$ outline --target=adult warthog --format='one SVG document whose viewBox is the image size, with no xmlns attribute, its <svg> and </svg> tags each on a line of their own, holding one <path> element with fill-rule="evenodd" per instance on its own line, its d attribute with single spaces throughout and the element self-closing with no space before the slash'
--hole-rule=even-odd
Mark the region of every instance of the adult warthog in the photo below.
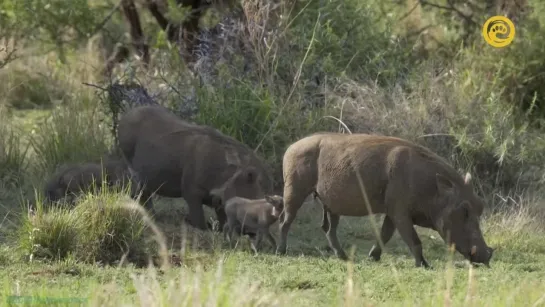
<svg viewBox="0 0 545 307">
<path fill-rule="evenodd" d="M 272 180 L 268 169 L 263 161 L 249 147 L 211 127 L 199 125 L 184 121 L 164 107 L 155 105 L 138 107 L 130 110 L 120 119 L 118 130 L 119 145 L 124 156 L 143 184 L 142 198 L 147 199 L 154 193 L 165 197 L 184 198 L 189 207 L 189 223 L 202 230 L 206 229 L 203 204 L 213 207 L 216 212 L 221 230 L 226 220 L 226 216 L 222 204 L 213 200 L 213 195 L 218 195 L 223 201 L 238 196 L 252 199 L 261 198 L 272 191 Z M 153 209 L 150 201 L 145 207 Z"/>
<path fill-rule="evenodd" d="M 378 213 L 385 214 L 380 235 L 368 256 L 379 261 L 382 251 L 378 239 L 385 244 L 389 241 L 396 228 L 413 254 L 417 266 L 430 267 L 423 256 L 421 242 L 413 225 L 435 229 L 449 245 L 454 244 L 457 251 L 471 262 L 489 264 L 493 251 L 485 242 L 478 222 L 484 208 L 484 203 L 472 190 L 469 173 L 464 179 L 443 159 L 428 149 L 400 138 L 362 134 L 317 133 L 304 138 L 290 145 L 286 151 L 283 160 L 284 194 L 284 218 L 280 225 L 281 233 L 277 253 L 285 253 L 289 228 L 306 197 L 312 192 L 322 202 L 324 210 L 322 226 L 331 248 L 340 259 L 348 259 L 339 243 L 336 232 L 340 216 L 365 216 Z"/>
</svg>

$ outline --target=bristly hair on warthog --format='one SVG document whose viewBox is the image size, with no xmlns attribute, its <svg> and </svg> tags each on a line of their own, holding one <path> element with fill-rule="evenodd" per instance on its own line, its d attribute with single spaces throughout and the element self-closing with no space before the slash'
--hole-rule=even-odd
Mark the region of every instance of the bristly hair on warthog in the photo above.
<svg viewBox="0 0 545 307">
<path fill-rule="evenodd" d="M 348 259 L 335 234 L 341 216 L 364 216 L 372 214 L 385 214 L 379 237 L 368 256 L 379 261 L 382 251 L 381 246 L 389 242 L 396 228 L 414 256 L 416 266 L 430 267 L 422 253 L 422 244 L 413 225 L 435 229 L 449 245 L 454 243 L 455 249 L 471 262 L 489 264 L 493 251 L 484 241 L 479 220 L 485 206 L 484 201 L 475 194 L 470 183 L 471 175 L 463 177 L 441 157 L 424 147 L 400 138 L 363 134 L 317 133 L 296 141 L 287 148 L 283 158 L 284 196 L 284 217 L 280 224 L 281 235 L 277 253 L 285 253 L 287 236 L 291 224 L 306 197 L 312 193 L 323 204 L 323 219 L 322 228 L 332 249 L 339 258 Z"/>
</svg>

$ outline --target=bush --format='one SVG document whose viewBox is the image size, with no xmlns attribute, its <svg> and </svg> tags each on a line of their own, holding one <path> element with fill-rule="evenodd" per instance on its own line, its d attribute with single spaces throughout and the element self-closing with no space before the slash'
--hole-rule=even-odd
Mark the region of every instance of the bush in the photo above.
<svg viewBox="0 0 545 307">
<path fill-rule="evenodd" d="M 111 194 L 103 190 L 98 196 L 94 195 L 90 195 L 83 199 L 73 211 L 79 218 L 82 224 L 78 238 L 78 249 L 76 253 L 79 259 L 89 262 L 97 261 L 108 263 L 121 259 L 125 252 L 128 252 L 128 259 L 141 263 L 147 261 L 146 256 L 151 255 L 147 249 L 149 245 L 145 240 L 144 234 L 147 227 L 139 212 L 128 209 L 123 205 L 133 201 L 120 193 Z"/>
<path fill-rule="evenodd" d="M 37 202 L 35 215 L 30 213 L 23 218 L 21 225 L 18 231 L 18 247 L 30 260 L 35 259 L 46 258 L 59 260 L 68 256 L 74 252 L 77 246 L 78 224 L 79 222 L 77 216 L 65 207 L 54 207 L 46 212 L 40 202 Z"/>
<path fill-rule="evenodd" d="M 123 191 L 103 186 L 98 194 L 88 194 L 81 197 L 74 208 L 70 208 L 62 204 L 49 208 L 45 208 L 41 201 L 37 199 L 35 212 L 23 217 L 22 223 L 17 235 L 17 244 L 24 254 L 34 260 L 39 258 L 59 260 L 71 256 L 80 261 L 111 263 L 124 257 L 141 265 L 153 256 L 152 244 L 147 241 L 146 236 L 147 225 L 139 212 L 133 210 L 128 207 L 133 202 L 128 196 L 128 186 Z"/>
</svg>

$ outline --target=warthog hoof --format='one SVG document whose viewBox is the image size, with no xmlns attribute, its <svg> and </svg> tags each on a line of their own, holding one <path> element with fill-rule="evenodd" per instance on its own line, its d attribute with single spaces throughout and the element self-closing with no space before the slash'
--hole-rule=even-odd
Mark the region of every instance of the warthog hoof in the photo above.
<svg viewBox="0 0 545 307">
<path fill-rule="evenodd" d="M 194 228 L 199 229 L 199 227 L 193 223 L 189 217 L 187 215 L 183 220 L 185 224 L 186 224 Z M 206 228 L 201 230 L 207 230 L 214 231 L 214 225 L 210 221 L 206 221 L 205 226 L 206 224 Z"/>
<path fill-rule="evenodd" d="M 420 260 L 422 261 L 416 261 L 415 265 L 417 266 L 415 267 L 424 267 L 426 269 L 432 269 L 432 268 L 427 262 L 425 259 Z"/>
<path fill-rule="evenodd" d="M 275 255 L 285 255 L 286 253 L 287 248 L 284 246 L 285 247 L 279 246 L 278 246 L 275 253 L 277 254 Z"/>
<path fill-rule="evenodd" d="M 338 251 L 340 252 L 335 253 L 337 257 L 341 260 L 346 261 L 348 260 L 348 256 L 342 251 Z"/>
<path fill-rule="evenodd" d="M 382 251 L 379 247 L 375 246 L 373 246 L 370 251 L 368 256 L 374 260 L 375 261 L 379 261 L 381 257 Z"/>
</svg>

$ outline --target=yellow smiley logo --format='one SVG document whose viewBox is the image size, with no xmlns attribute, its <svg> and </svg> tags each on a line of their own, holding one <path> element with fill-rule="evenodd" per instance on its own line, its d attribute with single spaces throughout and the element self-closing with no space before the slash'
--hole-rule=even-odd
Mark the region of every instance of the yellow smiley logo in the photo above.
<svg viewBox="0 0 545 307">
<path fill-rule="evenodd" d="M 513 41 L 515 34 L 515 27 L 512 21 L 506 17 L 502 16 L 493 16 L 487 20 L 484 24 L 482 29 L 482 33 L 484 38 L 487 43 L 494 47 L 500 48 L 509 45 Z"/>
</svg>

